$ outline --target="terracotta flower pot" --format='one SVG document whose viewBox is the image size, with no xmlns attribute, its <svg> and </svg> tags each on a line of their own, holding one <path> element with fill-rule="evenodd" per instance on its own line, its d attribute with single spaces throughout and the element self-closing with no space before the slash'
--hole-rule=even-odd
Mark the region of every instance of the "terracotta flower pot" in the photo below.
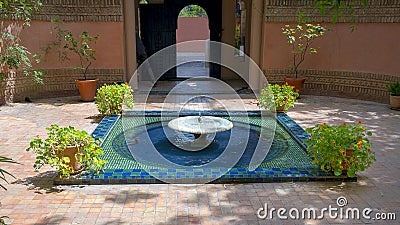
<svg viewBox="0 0 400 225">
<path fill-rule="evenodd" d="M 342 175 L 347 175 L 348 168 L 352 165 L 352 162 L 354 159 L 353 155 L 354 149 L 347 149 L 345 150 L 346 154 L 346 160 L 350 162 L 347 165 L 346 161 L 342 161 L 341 163 L 342 171 Z M 333 173 L 334 171 L 332 167 L 330 171 Z"/>
<path fill-rule="evenodd" d="M 398 96 L 390 95 L 390 105 L 392 109 L 400 109 L 400 96 Z"/>
<path fill-rule="evenodd" d="M 302 88 L 304 85 L 306 78 L 296 78 L 284 77 L 285 82 L 289 85 L 295 87 L 294 90 L 299 93 Z"/>
<path fill-rule="evenodd" d="M 346 161 L 342 161 L 341 166 L 342 164 L 343 169 L 341 173 L 346 175 L 347 173 L 347 169 L 348 171 L 349 166 L 351 166 L 352 162 L 354 149 L 346 149 L 346 158 L 349 162 L 349 164 L 346 163 Z"/>
<path fill-rule="evenodd" d="M 70 161 L 68 164 L 70 168 L 75 172 L 71 173 L 72 175 L 77 174 L 83 171 L 82 165 L 80 164 L 79 159 L 79 155 L 77 159 L 76 154 L 78 151 L 78 147 L 74 146 L 70 146 L 72 147 L 67 147 L 64 151 L 57 153 L 57 156 L 61 158 L 62 157 L 67 157 L 71 160 Z"/>
<path fill-rule="evenodd" d="M 276 108 L 276 112 L 285 112 L 285 105 L 281 105 L 283 106 L 277 106 Z"/>
<path fill-rule="evenodd" d="M 75 82 L 79 91 L 81 98 L 82 101 L 94 101 L 95 94 L 96 94 L 98 79 L 94 79 L 96 80 L 75 80 Z"/>
</svg>

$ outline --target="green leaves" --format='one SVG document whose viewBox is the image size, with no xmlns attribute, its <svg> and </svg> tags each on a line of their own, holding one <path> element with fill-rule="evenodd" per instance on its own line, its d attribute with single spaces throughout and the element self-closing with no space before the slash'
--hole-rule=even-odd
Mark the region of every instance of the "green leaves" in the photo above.
<svg viewBox="0 0 400 225">
<path fill-rule="evenodd" d="M 387 84 L 386 86 L 388 90 L 391 94 L 396 96 L 400 96 L 400 83 L 398 79 L 395 83 Z"/>
<path fill-rule="evenodd" d="M 91 46 L 96 43 L 99 38 L 99 34 L 94 36 L 89 35 L 88 31 L 84 31 L 76 37 L 71 31 L 65 29 L 61 29 L 62 21 L 58 18 L 53 18 L 52 21 L 53 29 L 56 35 L 55 40 L 47 44 L 47 46 L 41 49 L 43 50 L 45 55 L 50 52 L 53 48 L 57 48 L 58 57 L 60 62 L 64 62 L 66 60 L 70 60 L 69 54 L 73 54 L 79 58 L 79 65 L 73 68 L 81 73 L 82 73 L 84 79 L 87 80 L 87 73 L 89 68 L 95 59 L 96 51 Z"/>
<path fill-rule="evenodd" d="M 205 10 L 201 7 L 197 5 L 190 5 L 185 7 L 180 11 L 179 16 L 180 17 L 207 17 L 207 14 Z"/>
<path fill-rule="evenodd" d="M 3 68 L 0 69 L 0 81 L 2 81 L 11 75 L 12 72 L 20 68 L 25 76 L 32 76 L 34 82 L 38 84 L 42 84 L 42 79 L 43 71 L 39 69 L 33 69 L 30 59 L 31 54 L 26 47 L 21 44 L 19 36 L 13 34 L 13 29 L 9 30 L 3 29 L 2 26 L 0 31 L 2 40 L 0 51 L 0 64 Z M 29 26 L 32 14 L 38 10 L 43 5 L 39 0 L 5 0 L 0 2 L 0 14 L 2 19 L 11 20 L 23 21 L 22 27 Z"/>
<path fill-rule="evenodd" d="M 345 0 L 347 1 L 341 0 L 316 0 L 315 3 L 314 7 L 318 9 L 319 9 L 321 15 L 326 15 L 331 16 L 332 20 L 332 24 L 338 22 L 339 18 L 348 15 L 350 16 L 354 14 L 355 10 L 355 7 L 359 6 L 359 0 Z M 361 6 L 367 6 L 367 0 L 362 0 L 361 2 Z"/>
<path fill-rule="evenodd" d="M 338 126 L 331 126 L 324 123 L 324 124 L 315 125 L 314 127 L 305 129 L 311 136 L 304 142 L 307 146 L 307 152 L 313 160 L 313 164 L 318 164 L 324 170 L 333 172 L 337 176 L 341 175 L 345 171 L 347 172 L 347 176 L 354 177 L 357 171 L 363 171 L 369 167 L 375 160 L 375 153 L 371 150 L 372 145 L 367 137 L 373 134 L 369 131 L 367 132 L 360 120 L 357 124 L 348 125 L 344 123 Z"/>
<path fill-rule="evenodd" d="M 38 11 L 42 5 L 42 2 L 39 0 L 2 0 L 0 3 L 0 13 L 3 18 L 9 20 L 20 20 L 24 21 L 24 25 L 29 25 L 30 19 L 31 21 L 32 14 Z"/>
<path fill-rule="evenodd" d="M 99 35 L 93 36 L 89 35 L 87 31 L 83 31 L 78 37 L 74 37 L 71 31 L 65 30 L 60 29 L 59 25 L 55 26 L 55 28 L 57 31 L 58 42 L 53 46 L 63 46 L 62 49 L 64 50 L 59 50 L 59 57 L 60 61 L 69 60 L 67 51 L 75 54 L 79 57 L 80 65 L 73 68 L 79 71 L 83 74 L 85 81 L 87 78 L 86 74 L 88 69 L 92 63 L 92 61 L 96 60 L 95 55 L 97 51 L 90 47 L 91 44 L 95 44 L 99 37 Z M 65 42 L 62 44 L 60 43 Z"/>
<path fill-rule="evenodd" d="M 129 85 L 125 83 L 119 85 L 115 83 L 116 84 L 110 85 L 105 84 L 97 90 L 95 102 L 97 105 L 99 112 L 106 115 L 119 114 L 122 112 L 123 105 L 124 106 L 132 110 L 134 104 L 133 91 Z"/>
<path fill-rule="evenodd" d="M 302 64 L 305 59 L 306 54 L 316 54 L 318 49 L 311 47 L 314 40 L 318 38 L 323 36 L 326 29 L 318 24 L 316 25 L 308 23 L 305 24 L 298 24 L 293 27 L 290 25 L 286 25 L 282 28 L 282 32 L 286 37 L 288 43 L 292 49 L 293 59 L 293 63 L 291 67 L 289 67 L 293 69 L 297 79 L 298 69 L 301 64 Z"/>
<path fill-rule="evenodd" d="M 294 104 L 299 94 L 295 91 L 293 86 L 285 85 L 281 85 L 275 84 L 273 85 L 269 85 L 264 87 L 261 91 L 260 98 L 258 99 L 259 105 L 261 108 L 269 110 L 273 110 L 275 111 L 279 106 L 284 107 L 284 111 L 287 111 L 290 107 L 294 107 Z"/>
<path fill-rule="evenodd" d="M 40 84 L 42 83 L 42 79 L 43 71 L 39 69 L 33 69 L 30 57 L 31 54 L 26 47 L 20 44 L 20 38 L 7 31 L 1 31 L 2 42 L 2 48 L 0 48 L 0 65 L 4 65 L 5 71 L 0 71 L 3 75 L 0 80 L 6 78 L 9 73 L 16 70 L 21 69 L 25 76 L 32 76 L 33 82 Z"/>
<path fill-rule="evenodd" d="M 0 181 L 6 182 L 8 185 L 8 182 L 6 178 L 6 175 L 10 176 L 14 178 L 15 178 L 15 176 L 5 170 L 0 168 Z M 13 164 L 18 163 L 16 162 L 11 159 L 6 157 L 0 156 L 0 165 L 2 165 L 2 163 L 15 163 Z M 1 188 L 5 190 L 7 190 L 5 186 L 4 185 L 0 183 L 0 188 Z"/>
<path fill-rule="evenodd" d="M 98 140 L 94 140 L 86 131 L 78 130 L 71 126 L 62 128 L 55 124 L 45 129 L 48 131 L 46 140 L 38 137 L 32 138 L 30 142 L 30 147 L 25 150 L 28 151 L 34 151 L 36 154 L 36 161 L 33 165 L 35 169 L 39 169 L 46 164 L 56 168 L 58 171 L 60 176 L 67 177 L 75 170 L 68 164 L 72 160 L 68 157 L 63 155 L 67 147 L 76 147 L 78 152 L 76 158 L 83 167 L 93 172 L 97 172 L 103 169 L 107 161 L 101 159 L 100 157 L 104 154 Z"/>
</svg>

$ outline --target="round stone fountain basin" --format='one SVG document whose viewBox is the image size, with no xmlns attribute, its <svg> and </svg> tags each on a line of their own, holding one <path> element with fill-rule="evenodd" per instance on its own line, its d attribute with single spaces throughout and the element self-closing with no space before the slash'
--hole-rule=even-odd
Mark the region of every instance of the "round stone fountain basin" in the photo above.
<svg viewBox="0 0 400 225">
<path fill-rule="evenodd" d="M 233 125 L 231 121 L 223 118 L 210 116 L 184 116 L 186 117 L 181 117 L 171 120 L 168 124 L 169 128 L 178 131 L 183 132 L 200 135 L 205 134 L 212 134 L 225 131 L 232 129 Z"/>
<path fill-rule="evenodd" d="M 184 150 L 189 151 L 199 151 L 204 149 L 211 144 L 216 133 L 217 133 L 229 130 L 233 128 L 233 125 L 231 121 L 219 117 L 207 116 L 187 116 L 185 117 L 180 117 L 172 120 L 168 123 L 168 127 L 171 129 L 179 132 L 193 134 L 194 136 L 194 140 L 191 140 L 187 145 L 181 145 L 181 143 L 173 143 L 177 146 Z M 208 134 L 214 134 L 214 137 L 208 137 Z M 169 139 L 171 142 L 175 138 Z"/>
</svg>

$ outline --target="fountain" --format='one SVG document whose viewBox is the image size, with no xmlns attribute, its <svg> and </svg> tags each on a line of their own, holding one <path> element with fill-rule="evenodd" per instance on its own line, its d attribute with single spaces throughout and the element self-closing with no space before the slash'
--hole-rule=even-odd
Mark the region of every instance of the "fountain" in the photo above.
<svg viewBox="0 0 400 225">
<path fill-rule="evenodd" d="M 189 116 L 181 117 L 171 120 L 168 124 L 169 128 L 176 131 L 181 132 L 189 133 L 194 135 L 194 140 L 190 143 L 193 148 L 183 148 L 184 150 L 191 151 L 198 151 L 203 149 L 211 143 L 207 141 L 207 134 L 214 134 L 225 131 L 229 130 L 233 128 L 232 122 L 226 119 L 218 117 L 210 116 L 203 116 L 199 115 L 197 116 Z"/>
</svg>

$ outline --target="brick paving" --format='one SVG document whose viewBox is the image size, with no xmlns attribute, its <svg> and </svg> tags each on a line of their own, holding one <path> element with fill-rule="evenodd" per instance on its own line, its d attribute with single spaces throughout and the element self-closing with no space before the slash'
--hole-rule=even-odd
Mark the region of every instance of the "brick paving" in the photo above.
<svg viewBox="0 0 400 225">
<path fill-rule="evenodd" d="M 0 215 L 8 216 L 7 223 L 16 224 L 363 224 L 367 223 L 380 224 L 386 222 L 374 220 L 346 220 L 325 218 L 320 220 L 286 220 L 270 219 L 262 220 L 257 218 L 256 211 L 266 203 L 271 207 L 299 208 L 312 207 L 320 209 L 331 205 L 335 207 L 337 197 L 344 196 L 348 199 L 348 207 L 372 208 L 373 212 L 394 212 L 398 218 L 400 202 L 398 195 L 400 188 L 399 148 L 400 144 L 400 112 L 391 110 L 385 104 L 356 100 L 314 96 L 302 96 L 295 108 L 290 110 L 288 114 L 303 127 L 308 127 L 321 122 L 335 123 L 363 121 L 368 129 L 372 130 L 374 134 L 371 139 L 375 145 L 377 161 L 370 169 L 359 174 L 359 181 L 350 183 L 334 182 L 227 184 L 179 185 L 158 184 L 86 186 L 53 186 L 51 177 L 55 174 L 50 168 L 44 168 L 38 173 L 33 170 L 34 154 L 25 151 L 30 138 L 38 134 L 43 135 L 47 132 L 44 128 L 54 123 L 64 126 L 70 125 L 92 132 L 99 122 L 99 118 L 95 104 L 79 102 L 78 97 L 60 98 L 37 100 L 32 103 L 16 103 L 11 106 L 0 106 L 0 155 L 10 157 L 22 164 L 17 165 L 1 164 L 0 166 L 15 175 L 17 179 L 9 179 L 12 183 L 7 185 L 8 191 L 0 190 Z M 154 102 L 148 106 L 158 110 L 161 104 L 157 96 L 152 96 Z M 254 99 L 246 97 L 245 104 L 250 108 L 256 108 Z M 396 221 L 386 221 L 387 224 L 395 224 Z M 223 103 L 230 104 L 228 99 Z"/>
</svg>

